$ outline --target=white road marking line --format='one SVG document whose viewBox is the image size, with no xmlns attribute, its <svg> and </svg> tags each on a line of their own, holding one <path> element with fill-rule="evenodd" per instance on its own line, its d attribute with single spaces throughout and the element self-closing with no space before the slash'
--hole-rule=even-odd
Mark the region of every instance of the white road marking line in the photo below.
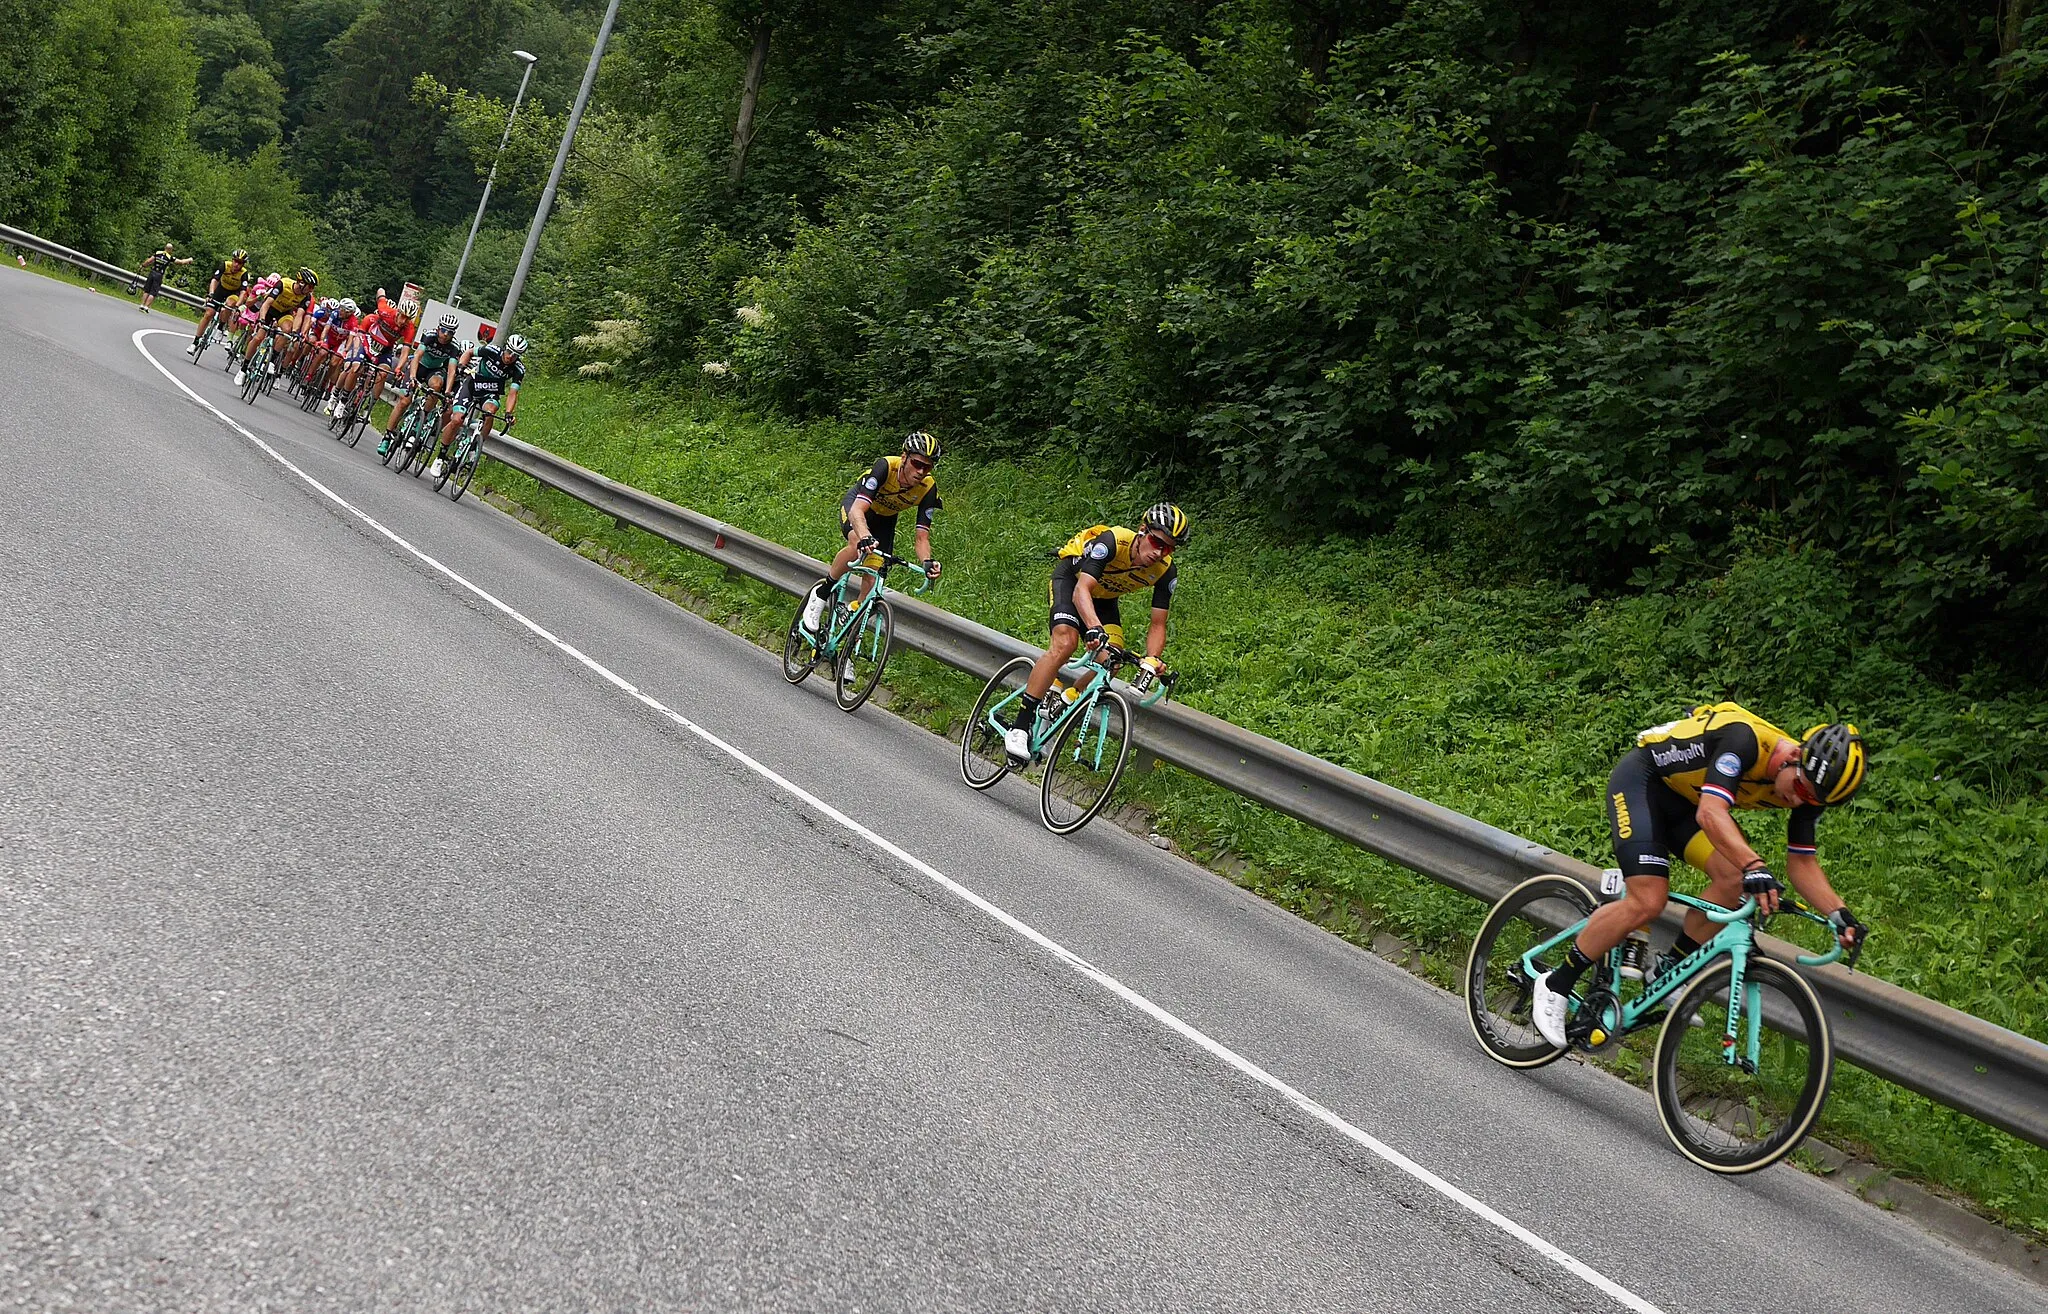
<svg viewBox="0 0 2048 1314">
<path fill-rule="evenodd" d="M 141 340 L 152 333 L 179 336 L 175 330 L 139 329 L 131 336 L 139 352 L 181 391 L 322 495 L 397 546 L 668 721 L 694 735 L 827 818 L 880 849 L 1155 1022 L 1250 1079 L 1266 1087 L 1311 1118 L 1433 1190 L 1637 1314 L 1665 1314 L 1658 1307 L 1348 1121 L 1299 1090 L 1198 1029 L 878 833 L 642 691 L 621 676 L 414 545 L 310 475 L 262 439 L 197 394 L 145 349 Z"/>
</svg>

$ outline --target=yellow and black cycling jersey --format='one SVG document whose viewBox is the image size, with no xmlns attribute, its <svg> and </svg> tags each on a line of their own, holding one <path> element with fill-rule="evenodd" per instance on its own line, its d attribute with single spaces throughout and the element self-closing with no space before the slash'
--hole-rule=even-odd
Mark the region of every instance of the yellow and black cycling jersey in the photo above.
<svg viewBox="0 0 2048 1314">
<path fill-rule="evenodd" d="M 281 280 L 277 289 L 270 299 L 271 310 L 274 314 L 295 311 L 306 302 L 310 289 L 303 287 L 294 279 L 287 278 Z"/>
<path fill-rule="evenodd" d="M 246 264 L 236 265 L 231 261 L 224 261 L 216 270 L 213 277 L 221 294 L 232 294 L 240 292 L 244 287 L 248 279 L 248 268 Z"/>
<path fill-rule="evenodd" d="M 1638 737 L 1638 752 L 1646 759 L 1649 774 L 1695 806 L 1707 794 L 1740 809 L 1784 809 L 1789 806 L 1777 796 L 1768 763 L 1779 740 L 1798 740 L 1787 732 L 1733 702 L 1697 706 L 1689 716 L 1645 730 Z M 1795 852 L 1812 852 L 1820 806 L 1794 806 L 1788 826 L 1789 847 Z"/>
<path fill-rule="evenodd" d="M 1178 574 L 1169 552 L 1143 568 L 1134 564 L 1133 549 L 1139 533 L 1128 528 L 1097 525 L 1080 531 L 1059 549 L 1055 576 L 1089 574 L 1096 582 L 1090 591 L 1093 597 L 1116 598 L 1151 587 L 1153 609 L 1169 609 Z"/>
<path fill-rule="evenodd" d="M 904 458 L 899 455 L 879 457 L 870 469 L 845 496 L 842 502 L 842 512 L 848 512 L 857 501 L 868 503 L 867 517 L 893 518 L 914 505 L 917 509 L 916 524 L 930 528 L 935 511 L 944 505 L 937 495 L 935 476 L 929 473 L 919 480 L 907 481 L 902 468 Z"/>
</svg>

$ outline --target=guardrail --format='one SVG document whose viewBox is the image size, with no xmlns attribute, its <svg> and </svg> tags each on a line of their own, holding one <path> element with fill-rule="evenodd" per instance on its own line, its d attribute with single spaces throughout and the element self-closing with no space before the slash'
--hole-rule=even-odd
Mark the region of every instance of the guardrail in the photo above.
<svg viewBox="0 0 2048 1314">
<path fill-rule="evenodd" d="M 1597 890 L 1599 871 L 1582 862 L 1193 709 L 1167 702 L 1141 712 L 1142 748 L 1169 763 L 1488 903 L 1531 875 L 1560 872 Z M 2048 1046 L 1867 975 L 1832 966 L 1805 970 L 1828 1010 L 1838 1053 L 1855 1065 L 2038 1145 L 2048 1146 Z M 603 476 L 517 439 L 494 433 L 486 448 L 493 459 L 610 516 L 794 596 L 822 575 L 823 565 L 800 553 Z M 1039 648 L 900 593 L 892 595 L 897 643 L 984 680 L 1012 656 L 1037 656 Z M 1793 961 L 1791 945 L 1764 936 L 1779 961 Z M 1677 913 L 1666 912 L 1666 925 L 1677 930 Z"/>
<path fill-rule="evenodd" d="M 125 269 L 11 226 L 0 224 L 0 242 L 18 247 L 69 263 L 90 273 L 118 281 L 136 283 L 143 282 L 143 275 L 137 270 Z M 156 295 L 196 309 L 203 309 L 206 303 L 204 297 L 164 285 Z"/>
</svg>

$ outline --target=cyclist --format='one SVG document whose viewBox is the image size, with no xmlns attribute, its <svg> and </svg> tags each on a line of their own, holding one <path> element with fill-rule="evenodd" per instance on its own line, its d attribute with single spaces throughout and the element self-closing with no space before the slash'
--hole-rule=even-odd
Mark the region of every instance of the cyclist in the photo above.
<svg viewBox="0 0 2048 1314">
<path fill-rule="evenodd" d="M 289 334 L 296 333 L 317 284 L 317 277 L 310 268 L 301 267 L 295 278 L 280 279 L 273 290 L 262 302 L 257 326 L 246 348 L 245 360 L 252 359 L 273 326 Z M 240 387 L 246 380 L 246 370 L 237 370 L 234 386 Z M 272 360 L 268 371 L 274 375 L 280 373 L 278 361 Z"/>
<path fill-rule="evenodd" d="M 464 359 L 462 343 L 458 336 L 461 321 L 452 312 L 440 317 L 434 330 L 419 342 L 406 366 L 401 394 L 391 411 L 379 453 L 380 457 L 388 452 L 407 410 L 423 384 L 445 395 L 452 394 L 457 371 Z"/>
<path fill-rule="evenodd" d="M 152 253 L 138 268 L 145 276 L 142 299 L 139 307 L 142 313 L 149 313 L 155 296 L 159 294 L 164 277 L 171 265 L 189 265 L 194 262 L 190 257 L 180 258 L 173 256 L 174 244 L 167 240 L 160 249 Z"/>
<path fill-rule="evenodd" d="M 352 396 L 364 365 L 368 364 L 372 370 L 371 406 L 376 402 L 376 380 L 391 358 L 393 348 L 404 322 L 400 309 L 390 302 L 381 287 L 377 292 L 374 308 L 364 308 L 355 320 L 356 339 L 337 391 L 337 408 L 345 413 L 346 399 Z"/>
<path fill-rule="evenodd" d="M 238 248 L 216 268 L 209 280 L 206 308 L 187 354 L 195 356 L 208 331 L 225 304 L 233 302 L 249 281 L 248 258 L 246 250 Z"/>
<path fill-rule="evenodd" d="M 857 558 L 866 563 L 876 551 L 894 554 L 898 519 L 902 512 L 915 506 L 915 553 L 929 579 L 937 581 L 942 567 L 932 556 L 930 537 L 934 514 L 943 504 L 936 491 L 935 467 L 942 448 L 935 436 L 921 430 L 909 433 L 904 440 L 901 455 L 880 457 L 843 498 L 840 525 L 845 543 L 828 567 L 827 577 L 815 584 L 806 599 L 801 626 L 816 635 L 832 590 Z M 865 598 L 867 580 L 859 580 L 860 598 Z"/>
<path fill-rule="evenodd" d="M 1533 1015 L 1537 1028 L 1551 1045 L 1566 1046 L 1569 993 L 1594 961 L 1656 918 L 1667 902 L 1671 861 L 1674 856 L 1708 875 L 1707 901 L 1732 909 L 1753 896 L 1764 914 L 1776 912 L 1783 886 L 1749 844 L 1732 810 L 1788 809 L 1786 876 L 1811 907 L 1829 918 L 1844 948 L 1860 943 L 1866 931 L 1830 884 L 1817 859 L 1816 824 L 1825 808 L 1846 803 L 1864 782 L 1868 758 L 1856 727 L 1841 722 L 1814 727 L 1798 740 L 1733 702 L 1698 706 L 1688 717 L 1645 730 L 1609 776 L 1607 809 L 1615 853 L 1627 885 L 1624 897 L 1595 910 L 1562 965 L 1533 982 Z M 1659 976 L 1700 948 L 1717 930 L 1704 912 L 1688 911 L 1684 931 L 1650 976 Z"/>
<path fill-rule="evenodd" d="M 1190 520 L 1178 506 L 1163 501 L 1144 511 L 1138 530 L 1098 525 L 1080 531 L 1059 549 L 1051 581 L 1051 631 L 1049 647 L 1030 672 L 1012 728 L 1005 735 L 1005 754 L 1020 766 L 1030 762 L 1030 730 L 1042 701 L 1079 641 L 1096 653 L 1106 644 L 1125 647 L 1118 598 L 1150 587 L 1153 602 L 1142 667 L 1155 674 L 1162 672 L 1168 613 L 1178 577 L 1172 554 L 1188 540 Z"/>
<path fill-rule="evenodd" d="M 485 343 L 470 353 L 469 375 L 461 385 L 442 430 L 430 477 L 440 478 L 453 441 L 471 405 L 479 405 L 484 413 L 479 443 L 488 439 L 494 422 L 501 414 L 506 428 L 512 423 L 518 389 L 525 375 L 523 356 L 528 344 L 523 334 L 511 334 L 501 347 Z"/>
</svg>

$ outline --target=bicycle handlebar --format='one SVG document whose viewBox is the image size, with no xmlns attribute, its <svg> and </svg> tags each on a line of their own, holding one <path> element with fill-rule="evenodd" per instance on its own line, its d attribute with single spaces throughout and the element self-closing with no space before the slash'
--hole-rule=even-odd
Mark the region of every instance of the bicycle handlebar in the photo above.
<svg viewBox="0 0 2048 1314">
<path fill-rule="evenodd" d="M 906 566 L 918 571 L 922 582 L 909 592 L 920 595 L 928 591 L 936 582 L 925 572 L 921 562 L 878 549 L 867 554 L 849 567 L 849 573 L 856 571 L 875 576 L 879 581 L 889 568 L 896 566 Z M 879 559 L 882 563 L 880 570 L 863 564 L 870 559 Z"/>
<path fill-rule="evenodd" d="M 1177 672 L 1166 670 L 1156 672 L 1142 668 L 1139 676 L 1127 682 L 1132 689 L 1142 695 L 1140 707 L 1149 707 L 1168 697 L 1179 677 Z M 1100 669 L 1113 680 L 1119 668 L 1129 665 L 1142 665 L 1145 656 L 1106 642 L 1082 658 L 1081 665 Z"/>
</svg>

